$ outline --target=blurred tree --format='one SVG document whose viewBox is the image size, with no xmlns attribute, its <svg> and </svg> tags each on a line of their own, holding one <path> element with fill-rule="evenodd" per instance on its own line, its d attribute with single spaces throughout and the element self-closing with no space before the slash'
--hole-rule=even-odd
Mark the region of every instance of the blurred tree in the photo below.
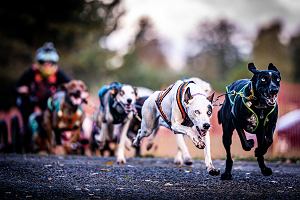
<svg viewBox="0 0 300 200">
<path fill-rule="evenodd" d="M 300 33 L 297 34 L 291 38 L 289 46 L 291 51 L 292 60 L 293 68 L 293 80 L 299 83 L 300 83 Z"/>
<path fill-rule="evenodd" d="M 236 30 L 234 25 L 225 20 L 220 20 L 215 23 L 207 22 L 203 24 L 200 24 L 195 35 L 190 38 L 191 48 L 196 52 L 192 52 L 193 56 L 189 56 L 188 61 L 188 66 L 192 74 L 194 74 L 213 83 L 213 84 L 217 84 L 217 80 L 224 80 L 226 76 L 230 69 L 237 65 L 241 60 L 237 47 L 232 43 L 232 37 Z"/>
<path fill-rule="evenodd" d="M 0 5 L 0 47 L 2 50 L 0 57 L 0 64 L 1 94 L 0 104 L 4 105 L 4 101 L 12 102 L 11 90 L 13 86 L 9 88 L 1 86 L 12 85 L 20 75 L 31 63 L 36 49 L 46 41 L 52 41 L 56 46 L 62 59 L 60 63 L 67 72 L 72 73 L 74 77 L 90 80 L 86 73 L 80 72 L 89 72 L 99 69 L 96 73 L 102 73 L 104 59 L 94 59 L 97 58 L 102 58 L 110 55 L 110 53 L 99 48 L 98 42 L 100 37 L 113 31 L 117 25 L 119 17 L 125 13 L 120 0 L 103 1 L 101 0 L 54 0 L 48 1 L 29 0 L 25 1 L 6 1 Z M 99 78 L 94 76 L 92 78 Z"/>
<path fill-rule="evenodd" d="M 270 63 L 272 63 L 278 67 L 281 72 L 283 80 L 287 80 L 291 81 L 292 73 L 292 68 L 290 56 L 289 52 L 288 47 L 284 45 L 280 42 L 279 38 L 282 28 L 282 23 L 277 20 L 273 22 L 268 26 L 261 28 L 258 33 L 256 40 L 254 43 L 253 54 L 253 60 L 257 66 L 263 69 Z"/>
<path fill-rule="evenodd" d="M 149 18 L 142 17 L 139 22 L 139 27 L 133 43 L 132 43 L 130 47 L 130 51 L 122 59 L 117 55 L 109 62 L 113 65 L 114 63 L 118 66 L 111 66 L 111 71 L 109 77 L 122 82 L 131 84 L 137 86 L 142 86 L 150 88 L 156 90 L 166 86 L 170 84 L 174 81 L 179 78 L 180 74 L 176 73 L 169 68 L 164 55 L 161 49 L 160 43 L 158 38 L 154 31 Z"/>
</svg>

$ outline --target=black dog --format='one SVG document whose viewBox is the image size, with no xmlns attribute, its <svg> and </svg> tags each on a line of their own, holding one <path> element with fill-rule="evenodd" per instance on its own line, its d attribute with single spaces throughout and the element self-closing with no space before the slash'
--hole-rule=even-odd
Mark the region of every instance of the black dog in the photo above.
<svg viewBox="0 0 300 200">
<path fill-rule="evenodd" d="M 264 156 L 273 141 L 273 135 L 277 120 L 278 114 L 277 95 L 279 91 L 281 76 L 280 78 L 280 73 L 276 67 L 271 63 L 269 65 L 267 70 L 257 70 L 253 63 L 248 63 L 248 69 L 255 75 L 250 79 L 244 79 L 233 82 L 232 84 L 226 87 L 227 93 L 224 103 L 218 113 L 218 119 L 220 124 L 222 124 L 223 132 L 223 142 L 227 155 L 225 172 L 221 176 L 221 180 L 228 180 L 232 179 L 231 173 L 233 162 L 231 156 L 230 147 L 232 143 L 232 135 L 235 128 L 237 130 L 243 149 L 249 152 L 254 145 L 254 140 L 250 139 L 248 141 L 243 130 L 256 135 L 258 145 L 255 151 L 255 158 L 256 156 L 260 168 L 263 175 L 268 176 L 272 174 L 272 170 L 265 165 L 264 160 Z"/>
</svg>

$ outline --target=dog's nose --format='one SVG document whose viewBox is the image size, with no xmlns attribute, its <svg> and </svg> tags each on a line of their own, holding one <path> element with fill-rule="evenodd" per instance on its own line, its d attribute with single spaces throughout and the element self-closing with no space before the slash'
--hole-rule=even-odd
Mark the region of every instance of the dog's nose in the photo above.
<svg viewBox="0 0 300 200">
<path fill-rule="evenodd" d="M 128 104 L 131 104 L 132 103 L 132 99 L 130 98 L 128 98 L 127 101 Z"/>
<path fill-rule="evenodd" d="M 270 91 L 271 96 L 272 95 L 276 95 L 278 93 L 279 89 L 277 88 L 271 88 Z"/>
<path fill-rule="evenodd" d="M 210 124 L 208 123 L 204 123 L 203 126 L 204 129 L 207 130 L 210 128 Z"/>
</svg>

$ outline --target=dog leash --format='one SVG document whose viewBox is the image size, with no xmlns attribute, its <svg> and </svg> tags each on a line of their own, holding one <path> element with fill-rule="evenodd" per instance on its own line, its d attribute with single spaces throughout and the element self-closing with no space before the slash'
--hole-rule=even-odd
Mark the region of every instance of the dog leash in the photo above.
<svg viewBox="0 0 300 200">
<path fill-rule="evenodd" d="M 242 98 L 244 98 L 248 100 L 256 100 L 256 97 L 254 96 L 254 92 L 252 88 L 252 83 L 251 85 L 251 91 L 250 89 L 251 94 L 249 96 L 245 96 L 243 90 L 244 92 L 244 90 L 247 85 L 246 85 L 238 92 L 234 90 L 233 90 L 229 92 L 228 91 L 228 87 L 226 87 L 226 92 L 216 97 L 216 98 L 213 102 L 213 106 L 220 106 L 224 105 L 222 103 L 216 104 L 215 104 L 218 100 L 219 102 L 219 98 L 225 95 L 229 95 L 234 96 L 238 95 Z M 232 103 L 233 103 L 230 98 L 229 98 Z"/>
</svg>

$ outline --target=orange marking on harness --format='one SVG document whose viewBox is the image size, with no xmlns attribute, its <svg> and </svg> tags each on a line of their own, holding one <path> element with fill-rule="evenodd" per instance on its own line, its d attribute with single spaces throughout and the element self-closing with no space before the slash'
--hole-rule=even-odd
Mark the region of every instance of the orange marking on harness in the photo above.
<svg viewBox="0 0 300 200">
<path fill-rule="evenodd" d="M 177 103 L 183 119 L 185 119 L 187 114 L 186 113 L 183 106 L 181 101 L 182 95 L 182 93 L 185 88 L 189 83 L 190 82 L 184 82 L 186 83 L 182 83 L 178 88 L 176 96 Z"/>
</svg>

